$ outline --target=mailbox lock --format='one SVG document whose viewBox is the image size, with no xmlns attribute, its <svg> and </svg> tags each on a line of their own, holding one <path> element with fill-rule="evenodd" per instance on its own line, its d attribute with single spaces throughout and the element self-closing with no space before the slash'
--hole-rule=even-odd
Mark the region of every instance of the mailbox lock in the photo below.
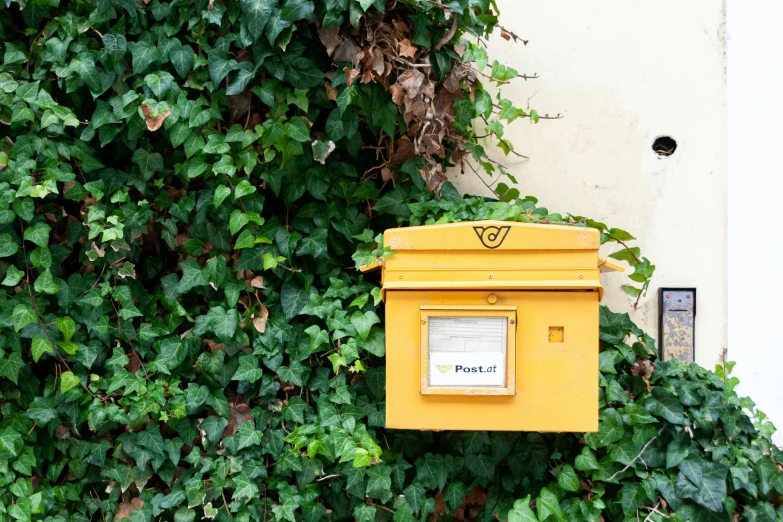
<svg viewBox="0 0 783 522">
<path fill-rule="evenodd" d="M 491 275 L 490 273 L 488 276 L 489 279 L 492 279 L 493 277 L 492 273 Z"/>
<path fill-rule="evenodd" d="M 403 274 L 400 274 L 399 277 L 401 279 L 403 279 L 404 275 L 403 277 Z"/>
<path fill-rule="evenodd" d="M 579 279 L 583 279 L 584 278 L 584 274 L 579 274 Z"/>
<path fill-rule="evenodd" d="M 496 295 L 494 294 L 490 294 L 487 298 L 487 302 L 490 304 L 494 304 L 496 303 L 498 299 Z"/>
</svg>

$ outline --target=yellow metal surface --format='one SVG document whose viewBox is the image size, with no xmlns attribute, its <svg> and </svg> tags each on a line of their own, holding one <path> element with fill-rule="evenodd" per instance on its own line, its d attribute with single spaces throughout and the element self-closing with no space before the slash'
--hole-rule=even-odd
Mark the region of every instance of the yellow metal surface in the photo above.
<svg viewBox="0 0 783 522">
<path fill-rule="evenodd" d="M 515 394 L 515 369 L 516 351 L 515 347 L 516 339 L 516 308 L 505 306 L 459 306 L 421 306 L 420 349 L 420 393 L 427 395 L 486 395 L 499 396 Z M 431 317 L 502 317 L 507 320 L 508 332 L 506 343 L 506 366 L 505 385 L 501 387 L 430 387 L 429 370 L 428 333 Z"/>
<path fill-rule="evenodd" d="M 598 256 L 600 241 L 598 230 L 576 227 L 486 221 L 386 230 L 383 242 L 395 252 L 383 265 L 383 296 L 386 302 L 387 378 L 386 420 L 388 428 L 431 430 L 592 431 L 598 428 L 598 303 L 602 296 L 599 268 L 617 267 Z M 464 312 L 466 318 L 507 314 L 509 325 L 513 312 L 514 328 L 507 328 L 506 362 L 505 391 L 499 395 L 499 380 L 473 381 L 492 385 L 476 386 L 464 380 L 456 389 L 430 386 L 427 326 L 428 317 L 443 310 Z M 446 369 L 450 362 L 433 362 L 433 366 Z M 451 386 L 450 378 L 438 377 L 439 382 Z"/>
<path fill-rule="evenodd" d="M 370 272 L 378 269 L 382 266 L 377 261 L 369 265 L 364 265 L 359 268 L 360 271 L 364 273 L 365 272 Z"/>
<path fill-rule="evenodd" d="M 599 268 L 602 273 L 610 272 L 613 271 L 624 272 L 625 268 L 605 258 L 599 256 Z"/>
<path fill-rule="evenodd" d="M 421 393 L 421 330 L 420 315 L 422 306 L 486 306 L 488 291 L 398 291 L 387 292 L 387 331 L 386 424 L 388 428 L 430 430 L 584 431 L 596 431 L 598 426 L 598 293 L 591 292 L 547 291 L 495 291 L 500 306 L 515 306 L 517 310 L 517 324 L 515 344 L 515 394 L 510 396 L 426 395 Z M 569 333 L 562 343 L 549 343 L 549 325 L 561 325 Z"/>
<path fill-rule="evenodd" d="M 549 342 L 553 342 L 560 343 L 564 342 L 564 327 L 549 327 Z"/>
</svg>

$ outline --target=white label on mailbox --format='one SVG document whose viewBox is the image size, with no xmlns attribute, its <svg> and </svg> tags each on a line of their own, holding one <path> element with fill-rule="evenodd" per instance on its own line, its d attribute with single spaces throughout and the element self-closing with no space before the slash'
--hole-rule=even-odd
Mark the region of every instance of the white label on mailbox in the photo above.
<svg viewBox="0 0 783 522">
<path fill-rule="evenodd" d="M 506 385 L 507 317 L 430 317 L 428 330 L 429 370 L 430 386 L 472 386 L 501 387 Z"/>
</svg>

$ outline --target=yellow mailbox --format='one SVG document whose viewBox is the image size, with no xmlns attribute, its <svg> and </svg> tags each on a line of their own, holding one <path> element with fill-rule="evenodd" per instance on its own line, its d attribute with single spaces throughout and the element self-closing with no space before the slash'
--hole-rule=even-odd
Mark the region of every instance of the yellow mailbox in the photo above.
<svg viewBox="0 0 783 522">
<path fill-rule="evenodd" d="M 591 431 L 598 429 L 598 400 L 599 302 L 603 291 L 598 277 L 601 265 L 615 267 L 598 257 L 599 231 L 590 228 L 486 221 L 387 230 L 383 241 L 395 254 L 385 260 L 383 271 L 383 293 L 386 304 L 386 423 L 388 428 L 432 430 Z"/>
</svg>

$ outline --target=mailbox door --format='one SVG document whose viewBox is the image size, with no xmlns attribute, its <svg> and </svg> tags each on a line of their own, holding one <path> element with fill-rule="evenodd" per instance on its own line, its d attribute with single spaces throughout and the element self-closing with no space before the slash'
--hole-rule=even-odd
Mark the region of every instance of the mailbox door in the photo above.
<svg viewBox="0 0 783 522">
<path fill-rule="evenodd" d="M 583 291 L 422 291 L 394 290 L 387 292 L 387 332 L 386 424 L 388 428 L 434 430 L 588 431 L 596 431 L 598 426 L 598 293 Z M 499 307 L 516 309 L 516 326 L 514 375 L 515 395 L 471 395 L 423 394 L 421 388 L 421 309 L 443 307 L 486 308 L 490 300 Z"/>
<path fill-rule="evenodd" d="M 515 395 L 515 376 L 516 308 L 497 306 L 476 306 L 421 306 L 420 370 L 421 394 L 468 395 Z"/>
</svg>

